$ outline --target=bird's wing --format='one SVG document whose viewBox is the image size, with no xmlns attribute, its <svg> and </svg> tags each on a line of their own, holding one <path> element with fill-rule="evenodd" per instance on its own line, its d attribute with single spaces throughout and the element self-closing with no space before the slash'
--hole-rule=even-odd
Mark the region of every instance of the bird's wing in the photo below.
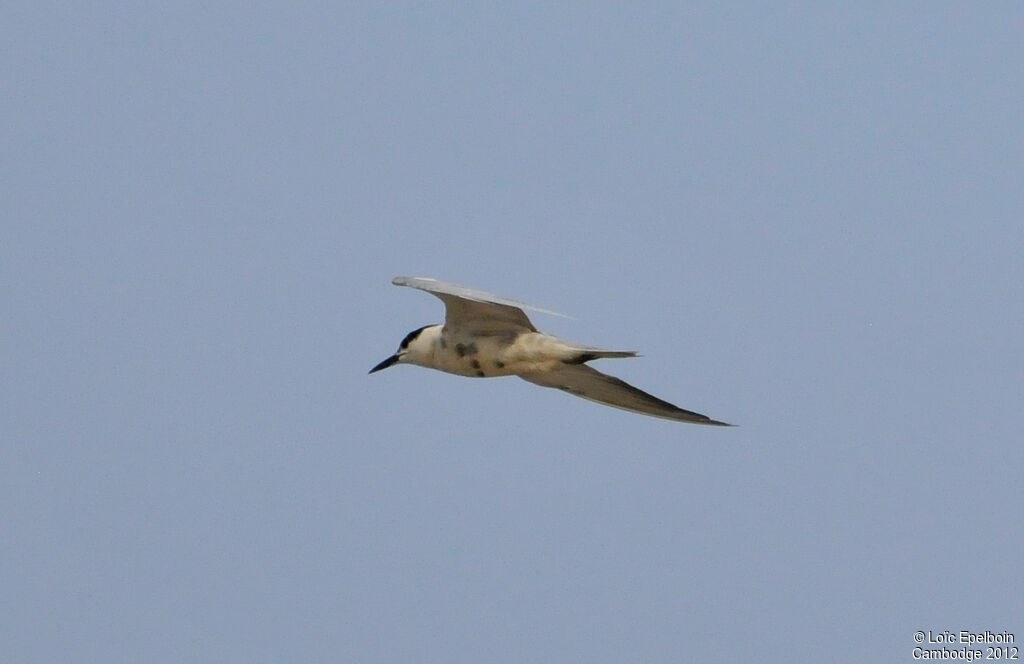
<svg viewBox="0 0 1024 664">
<path fill-rule="evenodd" d="M 477 329 L 504 329 L 513 328 L 537 331 L 522 309 L 527 309 L 558 316 L 562 314 L 498 296 L 485 292 L 439 281 L 434 279 L 417 277 L 397 277 L 392 280 L 393 285 L 406 286 L 426 291 L 440 298 L 446 306 L 446 327 L 457 329 L 470 325 Z"/>
<path fill-rule="evenodd" d="M 651 416 L 679 421 L 710 425 L 731 426 L 726 423 L 711 419 L 705 415 L 682 409 L 641 390 L 617 378 L 602 373 L 584 364 L 568 365 L 556 371 L 526 374 L 520 374 L 521 378 L 537 385 L 557 388 L 583 398 L 614 407 Z"/>
</svg>

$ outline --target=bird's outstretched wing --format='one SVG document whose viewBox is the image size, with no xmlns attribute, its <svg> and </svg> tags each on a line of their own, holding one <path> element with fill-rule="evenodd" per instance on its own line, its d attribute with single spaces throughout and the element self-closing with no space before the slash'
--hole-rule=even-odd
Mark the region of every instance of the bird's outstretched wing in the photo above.
<svg viewBox="0 0 1024 664">
<path fill-rule="evenodd" d="M 489 328 L 494 329 L 524 329 L 530 331 L 536 331 L 523 309 L 561 316 L 565 315 L 559 313 L 481 291 L 422 277 L 396 277 L 391 281 L 394 285 L 411 287 L 426 291 L 441 299 L 446 307 L 446 328 L 455 329 L 471 326 L 478 330 Z"/>
<path fill-rule="evenodd" d="M 519 374 L 521 378 L 537 385 L 557 388 L 577 396 L 606 405 L 651 416 L 673 420 L 708 425 L 732 426 L 698 413 L 682 409 L 641 390 L 617 378 L 602 373 L 584 364 L 567 366 L 557 371 L 526 374 Z"/>
</svg>

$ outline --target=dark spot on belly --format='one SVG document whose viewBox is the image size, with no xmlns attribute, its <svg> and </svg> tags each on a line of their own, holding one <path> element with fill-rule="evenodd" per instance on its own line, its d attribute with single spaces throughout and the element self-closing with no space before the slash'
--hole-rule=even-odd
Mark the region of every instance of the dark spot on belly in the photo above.
<svg viewBox="0 0 1024 664">
<path fill-rule="evenodd" d="M 471 363 L 471 366 L 475 369 L 480 369 L 480 363 L 477 359 L 473 359 Z"/>
<path fill-rule="evenodd" d="M 456 352 L 459 357 L 463 357 L 467 355 L 471 356 L 477 354 L 478 350 L 475 343 L 466 344 L 458 343 L 455 347 Z"/>
<path fill-rule="evenodd" d="M 484 371 L 481 370 L 477 370 L 476 372 L 476 376 L 479 377 L 485 377 L 485 375 Z"/>
<path fill-rule="evenodd" d="M 447 347 L 447 343 L 444 337 L 440 337 L 440 345 L 443 350 Z"/>
<path fill-rule="evenodd" d="M 494 363 L 496 368 L 504 368 L 505 365 L 504 362 L 496 360 Z"/>
</svg>

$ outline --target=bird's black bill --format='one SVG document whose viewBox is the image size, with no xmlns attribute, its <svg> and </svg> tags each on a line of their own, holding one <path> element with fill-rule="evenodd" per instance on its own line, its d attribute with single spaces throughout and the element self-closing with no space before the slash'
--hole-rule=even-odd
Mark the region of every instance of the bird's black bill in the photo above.
<svg viewBox="0 0 1024 664">
<path fill-rule="evenodd" d="M 397 363 L 399 355 L 395 354 L 381 362 L 369 371 L 370 374 L 387 368 Z"/>
</svg>

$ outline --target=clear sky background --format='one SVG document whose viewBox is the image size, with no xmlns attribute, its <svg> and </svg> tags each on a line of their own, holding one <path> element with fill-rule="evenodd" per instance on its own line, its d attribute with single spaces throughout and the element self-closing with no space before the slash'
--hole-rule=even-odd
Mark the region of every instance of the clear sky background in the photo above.
<svg viewBox="0 0 1024 664">
<path fill-rule="evenodd" d="M 1024 434 L 1024 5 L 1017 3 L 102 3 L 14 2 L 1 20 L 0 385 L 0 653 L 4 662 L 434 662 L 911 661 L 915 630 L 1010 630 L 1024 646 Z M 638 349 L 644 357 L 595 365 L 679 405 L 742 426 L 730 429 L 679 424 L 610 409 L 514 379 L 472 380 L 405 366 L 367 376 L 410 329 L 443 320 L 439 300 L 389 283 L 394 275 L 431 276 L 572 314 L 572 320 L 534 314 L 538 328 L 584 343 Z"/>
</svg>

